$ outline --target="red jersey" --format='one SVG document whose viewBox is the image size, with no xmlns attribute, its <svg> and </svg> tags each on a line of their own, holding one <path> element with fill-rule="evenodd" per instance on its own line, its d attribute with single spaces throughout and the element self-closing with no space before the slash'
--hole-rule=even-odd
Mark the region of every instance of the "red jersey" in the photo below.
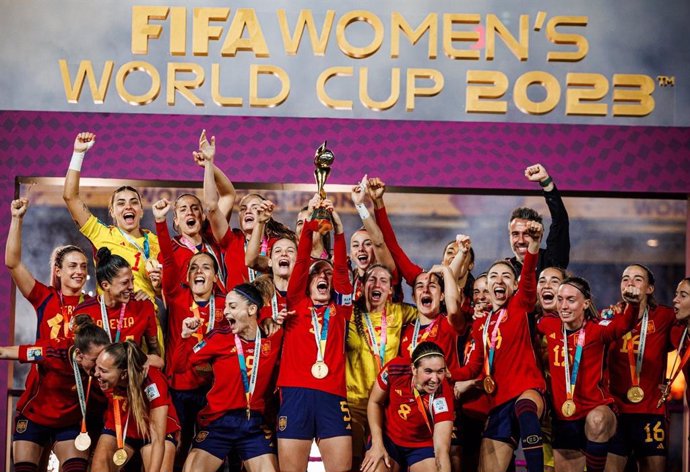
<svg viewBox="0 0 690 472">
<path fill-rule="evenodd" d="M 517 397 L 530 388 L 543 392 L 546 386 L 533 346 L 529 325 L 529 318 L 536 302 L 536 269 L 537 255 L 528 252 L 525 257 L 517 290 L 504 306 L 505 316 L 498 328 L 492 372 L 496 385 L 494 393 L 490 395 L 492 409 Z M 501 311 L 474 322 L 472 335 L 479 355 L 470 358 L 470 362 L 462 368 L 457 378 L 466 380 L 484 376 L 484 358 L 489 352 L 489 342 L 496 324 L 500 317 Z M 488 340 L 484 335 L 486 330 Z"/>
<path fill-rule="evenodd" d="M 153 304 L 149 300 L 137 301 L 131 298 L 126 306 L 122 322 L 122 326 L 120 336 L 120 341 L 131 340 L 141 346 L 144 336 L 156 339 L 157 333 L 156 317 Z M 93 319 L 97 326 L 103 328 L 103 323 L 99 299 L 93 298 L 83 303 L 75 308 L 74 314 L 87 314 Z M 121 305 L 119 304 L 112 308 L 106 307 L 106 310 L 110 333 L 111 340 L 115 341 L 120 315 Z"/>
<path fill-rule="evenodd" d="M 73 340 L 62 338 L 37 340 L 34 345 L 19 345 L 19 362 L 24 363 L 32 363 L 37 365 L 37 372 L 36 381 L 29 385 L 22 395 L 17 406 L 17 412 L 38 424 L 53 428 L 62 428 L 81 423 L 82 416 L 78 399 L 71 356 L 73 345 Z M 80 372 L 85 392 L 88 384 L 88 376 L 80 368 Z"/>
<path fill-rule="evenodd" d="M 27 299 L 32 305 L 36 311 L 37 317 L 37 328 L 36 339 L 55 339 L 59 337 L 73 337 L 72 333 L 69 328 L 69 324 L 75 307 L 84 301 L 86 295 L 70 296 L 62 296 L 60 292 L 54 287 L 49 287 L 36 280 L 34 286 Z"/>
<path fill-rule="evenodd" d="M 224 262 L 227 274 L 225 284 L 228 290 L 230 290 L 237 285 L 250 281 L 249 270 L 245 262 L 245 250 L 246 238 L 244 234 L 241 230 L 228 228 L 227 232 L 220 241 L 219 246 Z"/>
<path fill-rule="evenodd" d="M 622 413 L 635 413 L 665 415 L 665 406 L 657 408 L 659 385 L 663 383 L 666 373 L 668 353 L 671 349 L 671 329 L 675 322 L 675 315 L 672 308 L 664 306 L 657 306 L 648 310 L 647 330 L 639 384 L 645 394 L 643 400 L 638 403 L 632 403 L 627 398 L 627 391 L 633 385 L 629 359 L 628 344 L 632 339 L 634 356 L 632 363 L 636 363 L 640 348 L 641 330 L 641 317 L 637 322 L 634 328 L 621 337 L 617 338 L 609 345 L 608 354 L 608 362 L 610 381 L 609 387 L 618 407 Z"/>
<path fill-rule="evenodd" d="M 418 275 L 424 272 L 422 268 L 411 261 L 400 246 L 398 242 L 385 208 L 375 209 L 375 215 L 376 221 L 381 230 L 385 243 L 391 253 L 396 265 L 396 267 L 399 271 L 400 275 L 409 285 L 414 285 L 415 280 Z"/>
<path fill-rule="evenodd" d="M 619 338 L 630 329 L 634 322 L 639 309 L 639 305 L 628 305 L 623 314 L 613 320 L 604 320 L 600 322 L 586 321 L 584 327 L 584 341 L 573 398 L 577 409 L 572 417 L 564 417 L 560 408 L 566 400 L 565 369 L 563 338 L 563 326 L 560 318 L 549 316 L 542 317 L 537 324 L 537 328 L 547 341 L 551 379 L 551 389 L 552 401 L 557 417 L 562 420 L 575 420 L 583 418 L 593 409 L 598 406 L 610 404 L 614 402 L 604 382 L 604 357 L 608 344 Z M 570 332 L 566 332 L 570 370 L 572 371 L 580 329 Z"/>
<path fill-rule="evenodd" d="M 232 410 L 246 410 L 247 403 L 235 340 L 235 336 L 231 331 L 230 326 L 212 331 L 198 344 L 194 338 L 182 339 L 175 352 L 176 365 L 180 366 L 186 363 L 193 366 L 210 363 L 212 367 L 214 376 L 213 384 L 207 395 L 207 404 L 198 414 L 197 421 L 203 427 Z M 282 330 L 278 330 L 273 336 L 261 338 L 258 369 L 255 388 L 250 402 L 250 409 L 263 415 L 268 401 L 275 391 L 276 379 L 276 367 L 281 353 Z M 256 348 L 254 340 L 248 341 L 240 338 L 247 368 L 247 374 L 249 379 L 256 364 Z"/>
<path fill-rule="evenodd" d="M 342 397 L 346 397 L 345 376 L 345 338 L 347 327 L 353 308 L 350 302 L 346 304 L 339 304 L 332 302 L 328 306 L 315 306 L 307 295 L 312 244 L 312 235 L 317 225 L 316 221 L 309 221 L 304 225 L 299 244 L 295 266 L 289 282 L 288 291 L 288 309 L 297 311 L 294 315 L 288 317 L 283 324 L 284 333 L 284 345 L 278 381 L 278 387 L 297 387 L 308 388 L 334 394 Z M 352 286 L 349 279 L 346 257 L 346 247 L 343 233 L 334 235 L 334 270 L 332 286 L 337 294 L 347 294 L 346 300 L 352 292 Z M 318 351 L 312 317 L 312 308 L 315 312 L 320 326 L 323 326 L 325 310 L 330 307 L 329 320 L 324 361 L 328 368 L 328 375 L 322 379 L 315 378 L 311 373 L 312 366 L 317 360 Z"/>
<path fill-rule="evenodd" d="M 444 352 L 447 366 L 452 378 L 456 380 L 460 367 L 457 349 L 457 335 L 455 330 L 450 324 L 444 314 L 440 314 L 429 325 L 420 325 L 417 336 L 415 346 L 422 342 L 427 341 L 433 342 L 439 346 Z M 402 331 L 400 347 L 400 356 L 410 362 L 412 353 L 414 349 L 413 344 L 413 340 L 416 323 L 410 323 L 405 326 Z"/>
<path fill-rule="evenodd" d="M 489 396 L 484 391 L 481 387 L 470 389 L 462 395 L 461 400 L 463 412 L 469 416 L 482 419 L 486 418 L 491 407 Z M 483 354 L 477 351 L 482 349 L 482 345 L 477 345 L 474 338 L 470 335 L 464 344 L 463 361 L 462 365 L 468 365 L 475 359 Z"/>
<path fill-rule="evenodd" d="M 398 357 L 387 363 L 377 377 L 377 381 L 380 388 L 388 393 L 388 399 L 385 412 L 384 432 L 397 446 L 412 448 L 433 447 L 433 434 L 430 430 L 435 424 L 454 420 L 454 400 L 452 386 L 446 382 L 442 383 L 434 395 L 420 394 L 424 409 L 422 412 L 415 399 L 412 382 L 412 372 L 409 359 Z"/>
<path fill-rule="evenodd" d="M 270 304 L 265 305 L 261 310 L 259 314 L 259 324 L 266 319 L 276 316 L 281 311 L 287 308 L 287 292 L 282 292 L 274 288 L 274 299 L 272 299 Z"/>
<path fill-rule="evenodd" d="M 166 428 L 165 434 L 171 434 L 180 430 L 180 426 L 173 403 L 168 391 L 168 387 L 165 378 L 159 369 L 151 367 L 141 387 L 149 412 L 156 408 L 167 406 L 168 408 Z M 122 423 L 122 427 L 125 437 L 131 439 L 143 439 L 144 435 L 138 431 L 136 420 L 131 414 L 126 394 L 119 396 L 120 415 Z M 105 428 L 116 432 L 114 410 L 115 401 L 113 401 L 114 393 L 110 391 L 107 395 L 108 399 L 108 407 L 105 416 Z"/>
</svg>

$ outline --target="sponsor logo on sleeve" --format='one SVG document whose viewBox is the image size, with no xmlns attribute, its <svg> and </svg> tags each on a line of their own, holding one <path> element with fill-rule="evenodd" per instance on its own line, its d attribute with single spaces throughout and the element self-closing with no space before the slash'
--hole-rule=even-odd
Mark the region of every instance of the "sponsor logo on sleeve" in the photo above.
<svg viewBox="0 0 690 472">
<path fill-rule="evenodd" d="M 146 387 L 144 391 L 146 396 L 149 401 L 153 401 L 161 396 L 157 386 L 156 384 L 151 384 Z"/>
<path fill-rule="evenodd" d="M 442 413 L 447 412 L 449 411 L 448 406 L 448 405 L 445 398 L 438 398 L 433 400 L 433 406 L 435 413 Z"/>
</svg>

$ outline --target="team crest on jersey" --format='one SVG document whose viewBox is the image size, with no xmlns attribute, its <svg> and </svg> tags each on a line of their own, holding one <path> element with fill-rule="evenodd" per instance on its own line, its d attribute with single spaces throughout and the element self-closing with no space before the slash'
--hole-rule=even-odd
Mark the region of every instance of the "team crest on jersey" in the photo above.
<svg viewBox="0 0 690 472">
<path fill-rule="evenodd" d="M 446 402 L 445 398 L 438 398 L 433 400 L 433 408 L 436 414 L 437 413 L 442 413 L 447 412 L 449 411 L 447 402 Z"/>
<path fill-rule="evenodd" d="M 655 331 L 655 324 L 653 320 L 649 320 L 651 321 L 648 321 L 647 328 L 648 334 L 654 333 Z"/>
<path fill-rule="evenodd" d="M 194 442 L 200 443 L 204 441 L 207 437 L 209 435 L 209 431 L 199 431 L 196 436 L 194 440 L 196 441 Z"/>
<path fill-rule="evenodd" d="M 43 351 L 42 347 L 31 347 L 27 349 L 27 361 L 31 362 L 32 361 L 37 361 L 42 359 L 43 355 Z"/>
<path fill-rule="evenodd" d="M 266 357 L 270 354 L 271 350 L 271 341 L 269 340 L 262 340 L 261 345 L 261 356 Z"/>
<path fill-rule="evenodd" d="M 28 420 L 26 419 L 21 419 L 17 421 L 16 426 L 16 433 L 20 434 L 25 433 L 28 427 Z"/>
<path fill-rule="evenodd" d="M 161 396 L 160 393 L 156 384 L 149 384 L 144 390 L 144 392 L 146 396 L 149 401 L 153 401 Z"/>
<path fill-rule="evenodd" d="M 278 429 L 281 431 L 285 431 L 285 430 L 287 427 L 287 416 L 280 416 L 279 418 L 278 425 Z"/>
</svg>

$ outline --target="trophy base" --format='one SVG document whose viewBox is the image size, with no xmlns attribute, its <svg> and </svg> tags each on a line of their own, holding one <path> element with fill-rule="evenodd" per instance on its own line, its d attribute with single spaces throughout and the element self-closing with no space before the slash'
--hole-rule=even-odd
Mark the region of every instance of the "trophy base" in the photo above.
<svg viewBox="0 0 690 472">
<path fill-rule="evenodd" d="M 333 225 L 331 216 L 329 211 L 324 208 L 315 208 L 310 218 L 318 223 L 318 233 L 322 235 L 326 234 L 333 230 Z"/>
</svg>

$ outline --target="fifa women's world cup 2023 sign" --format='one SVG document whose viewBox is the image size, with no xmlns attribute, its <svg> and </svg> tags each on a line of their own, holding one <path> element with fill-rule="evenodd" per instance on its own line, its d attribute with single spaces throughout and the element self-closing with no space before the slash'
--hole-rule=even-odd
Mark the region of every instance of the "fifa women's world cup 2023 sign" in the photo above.
<svg viewBox="0 0 690 472">
<path fill-rule="evenodd" d="M 5 45 L 8 54 L 20 54 L 24 44 L 38 43 L 45 34 L 55 35 L 55 45 L 43 43 L 22 60 L 34 65 L 21 64 L 10 72 L 20 96 L 4 99 L 3 107 L 20 109 L 22 101 L 32 102 L 30 85 L 37 80 L 43 109 L 92 111 L 407 119 L 605 123 L 688 126 L 689 117 L 674 115 L 672 110 L 687 110 L 688 93 L 677 80 L 688 75 L 689 62 L 678 46 L 684 39 L 685 0 L 673 0 L 663 12 L 645 0 L 598 2 L 533 1 L 529 6 L 512 2 L 482 1 L 461 5 L 447 0 L 433 3 L 405 1 L 380 5 L 352 1 L 327 4 L 304 2 L 289 9 L 277 8 L 274 2 L 260 1 L 243 3 L 210 1 L 207 6 L 142 5 L 112 0 L 93 4 L 74 1 L 29 0 L 7 6 L 8 10 L 31 17 L 31 9 L 54 10 L 71 21 L 42 23 L 36 15 L 33 34 L 26 33 L 27 24 L 6 16 L 1 25 L 20 46 Z"/>
</svg>

